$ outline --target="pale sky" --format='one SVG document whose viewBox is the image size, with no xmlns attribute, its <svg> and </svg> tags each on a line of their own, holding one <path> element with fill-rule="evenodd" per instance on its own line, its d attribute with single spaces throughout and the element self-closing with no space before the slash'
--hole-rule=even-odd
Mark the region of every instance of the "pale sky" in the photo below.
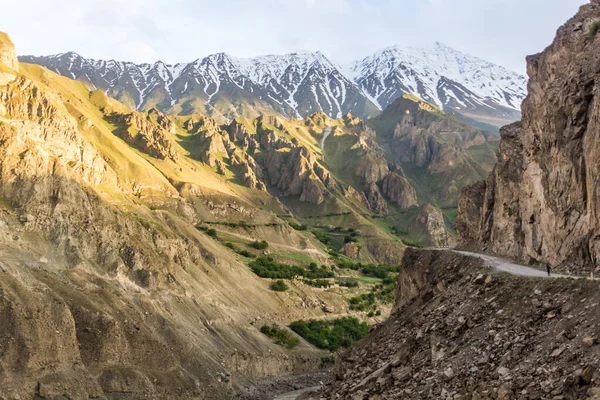
<svg viewBox="0 0 600 400">
<path fill-rule="evenodd" d="M 16 0 L 3 3 L 0 29 L 12 36 L 19 54 L 45 55 L 73 51 L 90 58 L 145 62 L 161 60 L 171 63 L 191 61 L 213 53 L 224 52 L 240 57 L 319 50 L 336 63 L 343 64 L 362 58 L 384 47 L 395 45 L 427 46 L 436 41 L 524 74 L 526 55 L 538 52 L 551 43 L 557 28 L 575 13 L 588 0 Z"/>
</svg>

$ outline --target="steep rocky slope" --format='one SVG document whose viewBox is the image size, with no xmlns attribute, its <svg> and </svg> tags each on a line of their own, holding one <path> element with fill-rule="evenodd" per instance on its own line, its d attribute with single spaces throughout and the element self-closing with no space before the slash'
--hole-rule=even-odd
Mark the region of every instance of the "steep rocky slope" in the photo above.
<svg viewBox="0 0 600 400">
<path fill-rule="evenodd" d="M 396 281 L 396 303 L 394 312 L 386 322 L 375 327 L 370 334 L 337 359 L 335 370 L 335 380 L 322 391 L 319 398 L 378 399 L 573 399 L 596 398 L 600 397 L 598 329 L 600 300 L 595 282 L 554 279 L 536 279 L 491 274 L 481 260 L 445 251 L 411 250 L 404 255 L 402 270 Z"/>
<path fill-rule="evenodd" d="M 369 123 L 377 133 L 378 140 L 382 147 L 389 149 L 391 162 L 401 167 L 410 179 L 422 199 L 443 207 L 456 206 L 462 187 L 484 177 L 491 169 L 496 159 L 494 154 L 498 141 L 497 135 L 474 128 L 443 112 L 434 106 L 417 98 L 405 95 L 394 102 L 379 116 L 370 120 Z"/>
<path fill-rule="evenodd" d="M 528 57 L 529 93 L 523 105 L 523 120 L 503 129 L 497 165 L 487 179 L 465 190 L 460 201 L 457 225 L 462 245 L 477 248 L 527 261 L 538 261 L 561 265 L 570 269 L 588 273 L 598 264 L 600 253 L 599 184 L 599 125 L 600 107 L 597 101 L 600 79 L 600 37 L 588 29 L 591 24 L 600 19 L 600 2 L 595 0 L 581 8 L 577 15 L 560 28 L 553 43 L 540 54 Z"/>
</svg>

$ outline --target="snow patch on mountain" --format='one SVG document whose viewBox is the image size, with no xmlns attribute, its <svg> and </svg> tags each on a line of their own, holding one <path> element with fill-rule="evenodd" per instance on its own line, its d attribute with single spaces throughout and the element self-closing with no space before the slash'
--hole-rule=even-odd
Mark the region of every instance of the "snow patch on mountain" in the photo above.
<svg viewBox="0 0 600 400">
<path fill-rule="evenodd" d="M 490 102 L 515 110 L 520 110 L 520 105 L 526 94 L 527 79 L 521 75 L 476 57 L 462 53 L 440 43 L 436 43 L 428 48 L 420 48 L 395 46 L 386 48 L 372 55 L 354 63 L 350 69 L 351 78 L 360 86 L 363 91 L 384 107 L 402 94 L 401 86 L 409 93 L 434 103 L 442 109 L 450 103 L 450 99 L 455 99 L 466 108 L 465 99 L 491 108 Z M 464 86 L 470 93 L 458 93 L 451 85 L 457 87 Z M 440 95 L 440 91 L 446 95 Z"/>
</svg>

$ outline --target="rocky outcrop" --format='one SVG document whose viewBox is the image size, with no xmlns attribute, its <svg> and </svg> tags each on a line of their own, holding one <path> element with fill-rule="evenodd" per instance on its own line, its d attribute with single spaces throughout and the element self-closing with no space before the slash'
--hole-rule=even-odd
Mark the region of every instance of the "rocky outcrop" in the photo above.
<svg viewBox="0 0 600 400">
<path fill-rule="evenodd" d="M 124 128 L 117 131 L 121 138 L 131 145 L 154 157 L 161 159 L 169 159 L 175 162 L 179 160 L 180 156 L 171 140 L 169 130 L 174 129 L 174 125 L 166 122 L 168 118 L 161 114 L 158 118 L 153 121 L 153 114 L 145 114 L 135 112 L 125 115 L 117 115 L 116 118 L 124 123 Z M 154 116 L 156 119 L 158 111 L 154 110 Z"/>
<path fill-rule="evenodd" d="M 445 113 L 428 103 L 407 95 L 399 98 L 386 108 L 381 115 L 368 122 L 376 130 L 379 142 L 391 149 L 390 164 L 402 166 L 412 180 L 425 183 L 418 188 L 423 196 L 434 200 L 441 206 L 456 207 L 461 188 L 484 177 L 491 169 L 495 160 L 494 149 L 498 141 L 497 136 L 492 133 L 479 130 L 458 120 L 454 117 Z"/>
<path fill-rule="evenodd" d="M 528 57 L 529 94 L 522 107 L 523 121 L 503 128 L 497 165 L 486 181 L 466 190 L 461 198 L 457 223 L 461 244 L 528 261 L 538 261 L 561 265 L 576 270 L 589 272 L 599 263 L 600 255 L 600 184 L 600 169 L 597 161 L 600 156 L 600 103 L 594 100 L 600 93 L 600 36 L 590 34 L 589 25 L 600 19 L 600 2 L 594 1 L 581 7 L 578 14 L 559 29 L 552 45 L 539 54 Z"/>
<path fill-rule="evenodd" d="M 16 74 L 19 70 L 19 66 L 15 48 L 10 38 L 7 34 L 0 32 L 0 85 L 5 85 L 16 78 Z M 0 114 L 2 114 L 2 110 L 0 110 Z"/>
<path fill-rule="evenodd" d="M 417 195 L 415 190 L 405 177 L 398 174 L 399 173 L 392 172 L 387 175 L 382 183 L 383 193 L 389 197 L 391 201 L 397 204 L 400 208 L 405 209 L 417 205 Z"/>
<path fill-rule="evenodd" d="M 422 245 L 441 248 L 448 247 L 452 247 L 455 243 L 455 239 L 450 234 L 446 225 L 442 212 L 437 208 L 429 204 L 425 204 L 421 209 L 410 229 L 411 233 L 421 233 L 425 239 L 422 241 Z"/>
<path fill-rule="evenodd" d="M 363 192 L 365 197 L 365 201 L 369 208 L 371 210 L 378 213 L 380 215 L 385 216 L 389 213 L 388 209 L 388 205 L 385 199 L 381 193 L 378 186 L 374 183 L 365 185 Z"/>
<path fill-rule="evenodd" d="M 304 147 L 300 147 L 289 151 L 283 152 L 275 150 L 269 151 L 265 159 L 266 170 L 272 184 L 282 191 L 284 196 L 300 196 L 300 201 L 316 204 L 320 204 L 324 201 L 328 191 L 326 187 L 333 185 L 333 178 L 323 167 L 319 165 L 314 154 Z"/>
<path fill-rule="evenodd" d="M 236 149 L 230 158 L 231 165 L 238 170 L 246 187 L 266 191 L 266 186 L 262 179 L 264 178 L 264 174 L 261 168 L 252 157 Z"/>
<path fill-rule="evenodd" d="M 371 333 L 338 358 L 334 370 L 335 380 L 323 390 L 318 398 L 379 399 L 450 399 L 454 398 L 479 399 L 542 399 L 551 398 L 582 399 L 597 398 L 600 394 L 600 386 L 596 377 L 599 372 L 598 339 L 596 329 L 600 300 L 596 284 L 588 281 L 543 280 L 491 274 L 482 260 L 445 251 L 431 251 L 406 249 L 396 284 L 396 303 L 389 319 L 373 328 Z M 579 312 L 581 302 L 590 305 L 586 312 Z"/>
</svg>

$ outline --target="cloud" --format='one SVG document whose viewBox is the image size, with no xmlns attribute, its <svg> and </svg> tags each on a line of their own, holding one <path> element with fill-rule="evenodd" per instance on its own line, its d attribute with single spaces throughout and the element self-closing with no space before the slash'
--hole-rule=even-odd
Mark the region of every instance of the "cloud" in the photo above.
<svg viewBox="0 0 600 400">
<path fill-rule="evenodd" d="M 3 20 L 0 28 L 12 35 L 20 54 L 49 54 L 74 50 L 85 56 L 151 62 L 159 58 L 169 62 L 190 61 L 208 54 L 222 51 L 243 57 L 272 53 L 281 53 L 302 50 L 320 50 L 335 61 L 342 63 L 365 56 L 383 47 L 393 45 L 424 45 L 439 41 L 458 49 L 523 72 L 525 55 L 541 50 L 550 43 L 558 26 L 571 16 L 586 0 L 298 0 L 80 0 L 20 0 L 3 6 L 3 14 L 13 16 Z"/>
</svg>

